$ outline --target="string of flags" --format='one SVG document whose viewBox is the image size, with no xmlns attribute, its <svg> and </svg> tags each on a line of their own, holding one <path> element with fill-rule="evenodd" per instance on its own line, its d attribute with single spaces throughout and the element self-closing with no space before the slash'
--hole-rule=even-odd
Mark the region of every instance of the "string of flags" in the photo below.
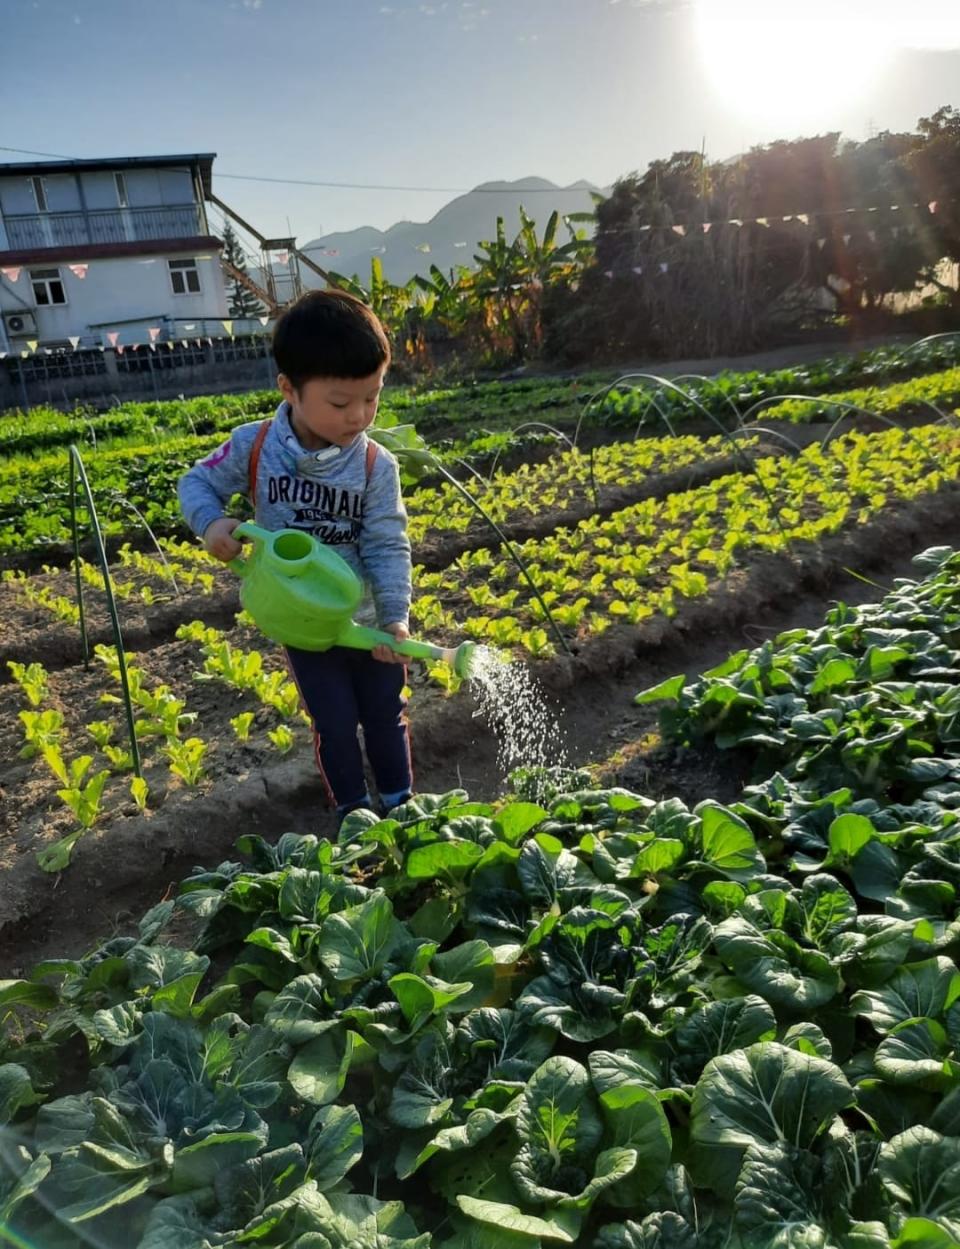
<svg viewBox="0 0 960 1249">
<path fill-rule="evenodd" d="M 857 214 L 897 213 L 916 209 L 935 216 L 941 205 L 939 200 L 932 200 L 925 204 L 892 205 L 767 216 L 748 218 L 734 218 L 691 225 L 677 224 L 667 225 L 649 224 L 631 225 L 607 231 L 611 233 L 643 233 L 657 231 L 673 233 L 683 237 L 699 233 L 708 234 L 712 229 L 722 226 L 742 227 L 752 225 L 768 228 L 775 224 L 795 222 L 809 228 L 812 220 L 815 225 L 822 219 L 840 217 L 850 217 Z M 906 228 L 894 226 L 892 231 L 896 237 L 900 230 Z M 876 230 L 867 230 L 868 234 L 876 237 Z M 848 241 L 852 234 L 844 234 L 844 239 Z M 826 239 L 816 241 L 822 247 Z"/>
<path fill-rule="evenodd" d="M 192 343 L 197 349 L 205 345 L 213 346 L 214 338 L 210 336 L 172 339 L 157 342 L 162 331 L 162 326 L 148 326 L 147 331 L 149 342 L 138 341 L 124 344 L 119 342 L 121 331 L 115 330 L 106 331 L 104 336 L 110 348 L 121 357 L 127 349 L 137 350 L 144 346 L 155 352 L 160 346 L 172 351 L 179 346 L 188 350 Z M 50 355 L 65 352 L 65 348 L 39 348 L 38 339 L 27 339 L 27 349 L 12 352 L 0 350 L 0 361 L 12 356 L 27 358 L 32 355 Z M 97 344 L 81 349 L 79 336 L 67 336 L 72 351 L 84 350 L 106 352 L 107 346 Z M 235 319 L 222 319 L 220 323 L 231 340 L 235 337 L 234 329 Z M 270 316 L 258 316 L 257 320 L 264 328 L 270 320 Z M 197 323 L 187 323 L 182 327 L 186 331 L 194 330 Z"/>
</svg>

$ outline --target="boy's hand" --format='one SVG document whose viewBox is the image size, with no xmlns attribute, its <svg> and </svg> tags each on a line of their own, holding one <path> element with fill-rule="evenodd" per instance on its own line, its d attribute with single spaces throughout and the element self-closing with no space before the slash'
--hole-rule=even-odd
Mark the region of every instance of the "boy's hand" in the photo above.
<svg viewBox="0 0 960 1249">
<path fill-rule="evenodd" d="M 382 662 L 406 664 L 407 657 L 396 653 L 388 644 L 382 644 L 373 648 L 371 652 L 374 658 Z M 410 637 L 406 624 L 398 623 L 386 625 L 384 631 L 391 633 L 400 643 Z"/>
<path fill-rule="evenodd" d="M 203 542 L 206 549 L 209 553 L 224 562 L 228 562 L 240 554 L 243 548 L 242 543 L 232 537 L 233 530 L 242 522 L 235 518 L 220 518 L 209 525 L 203 535 Z"/>
</svg>

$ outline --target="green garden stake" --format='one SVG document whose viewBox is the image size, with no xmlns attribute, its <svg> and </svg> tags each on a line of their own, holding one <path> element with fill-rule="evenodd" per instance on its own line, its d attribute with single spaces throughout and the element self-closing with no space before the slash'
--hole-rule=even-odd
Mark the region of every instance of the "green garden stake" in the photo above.
<svg viewBox="0 0 960 1249">
<path fill-rule="evenodd" d="M 241 602 L 262 633 L 274 642 L 309 651 L 324 651 L 336 645 L 369 650 L 383 643 L 406 657 L 446 661 L 462 679 L 469 676 L 476 644 L 468 640 L 455 648 L 446 648 L 413 639 L 399 642 L 390 633 L 358 625 L 351 619 L 363 596 L 363 584 L 343 558 L 307 532 L 290 528 L 270 531 L 246 521 L 233 530 L 233 537 L 250 537 L 253 547 L 251 555 L 238 557 L 229 564 L 242 577 Z"/>
</svg>

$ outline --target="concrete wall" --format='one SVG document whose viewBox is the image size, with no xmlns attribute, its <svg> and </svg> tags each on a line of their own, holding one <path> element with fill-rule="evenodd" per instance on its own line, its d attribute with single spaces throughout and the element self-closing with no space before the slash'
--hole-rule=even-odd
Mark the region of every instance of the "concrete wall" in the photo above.
<svg viewBox="0 0 960 1249">
<path fill-rule="evenodd" d="M 13 350 L 26 348 L 26 340 L 37 338 L 41 344 L 81 337 L 85 345 L 108 344 L 106 334 L 110 329 L 120 333 L 120 345 L 146 341 L 146 326 L 163 326 L 168 322 L 227 318 L 228 301 L 222 271 L 216 253 L 204 258 L 186 250 L 171 256 L 110 258 L 89 261 L 85 278 L 76 277 L 65 262 L 46 264 L 42 260 L 21 267 L 16 283 L 5 277 L 0 283 L 0 313 L 30 310 L 36 317 L 37 333 L 23 336 L 23 343 L 12 339 L 10 346 Z M 31 269 L 58 269 L 67 301 L 64 305 L 36 306 L 30 275 Z M 168 259 L 196 259 L 201 293 L 174 294 Z"/>
</svg>

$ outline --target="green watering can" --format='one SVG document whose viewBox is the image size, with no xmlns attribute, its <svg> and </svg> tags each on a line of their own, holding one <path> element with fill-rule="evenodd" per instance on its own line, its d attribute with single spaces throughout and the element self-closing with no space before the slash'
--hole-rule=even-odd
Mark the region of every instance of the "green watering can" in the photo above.
<svg viewBox="0 0 960 1249">
<path fill-rule="evenodd" d="M 243 522 L 232 531 L 235 538 L 247 536 L 253 540 L 253 552 L 247 557 L 238 557 L 229 563 L 242 578 L 241 601 L 264 635 L 275 642 L 309 651 L 322 651 L 338 646 L 369 650 L 383 643 L 404 656 L 421 659 L 440 659 L 449 663 L 460 677 L 468 677 L 475 643 L 468 641 L 455 648 L 445 648 L 412 639 L 400 642 L 389 633 L 353 623 L 352 616 L 363 598 L 363 584 L 345 560 L 332 549 L 304 531 L 286 528 L 271 532 L 251 522 Z"/>
</svg>

